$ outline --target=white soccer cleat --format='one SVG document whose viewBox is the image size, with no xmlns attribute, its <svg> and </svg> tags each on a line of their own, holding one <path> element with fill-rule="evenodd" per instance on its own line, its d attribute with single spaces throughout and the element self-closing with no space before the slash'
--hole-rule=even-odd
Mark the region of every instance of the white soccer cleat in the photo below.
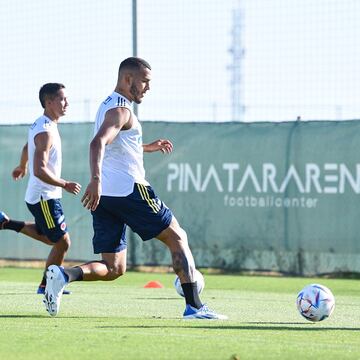
<svg viewBox="0 0 360 360">
<path fill-rule="evenodd" d="M 212 320 L 210 319 L 225 320 L 229 318 L 225 315 L 218 314 L 208 308 L 206 304 L 203 304 L 201 308 L 197 309 L 188 304 L 187 304 L 183 315 L 183 319 L 205 319 Z"/>
<path fill-rule="evenodd" d="M 65 277 L 64 271 L 62 267 L 55 265 L 51 265 L 47 268 L 46 275 L 46 284 L 44 300 L 43 301 L 45 305 L 46 309 L 51 316 L 56 316 L 59 311 L 62 294 L 64 289 L 67 284 Z"/>
</svg>

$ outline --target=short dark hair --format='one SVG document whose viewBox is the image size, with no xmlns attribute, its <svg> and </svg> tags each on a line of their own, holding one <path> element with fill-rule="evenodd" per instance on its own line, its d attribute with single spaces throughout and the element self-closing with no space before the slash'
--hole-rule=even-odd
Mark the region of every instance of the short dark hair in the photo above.
<svg viewBox="0 0 360 360">
<path fill-rule="evenodd" d="M 149 63 L 143 59 L 136 57 L 130 57 L 122 61 L 119 67 L 119 73 L 124 69 L 139 70 L 143 67 L 147 68 L 147 69 L 151 70 L 151 67 Z"/>
<path fill-rule="evenodd" d="M 54 98 L 57 94 L 59 90 L 64 88 L 66 87 L 62 84 L 60 83 L 46 83 L 40 88 L 39 95 L 39 99 L 41 104 L 44 109 L 45 107 L 45 103 L 46 97 Z"/>
</svg>

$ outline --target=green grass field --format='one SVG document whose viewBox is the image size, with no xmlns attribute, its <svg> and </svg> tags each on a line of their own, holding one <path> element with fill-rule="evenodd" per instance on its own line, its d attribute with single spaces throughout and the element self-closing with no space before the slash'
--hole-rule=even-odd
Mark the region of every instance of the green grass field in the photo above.
<svg viewBox="0 0 360 360">
<path fill-rule="evenodd" d="M 174 275 L 129 272 L 123 277 L 113 282 L 93 282 L 73 283 L 67 288 L 73 292 L 71 296 L 63 296 L 60 312 L 56 318 L 49 317 L 42 303 L 42 296 L 34 293 L 42 272 L 38 269 L 0 268 L 0 359 L 138 359 L 293 359 L 360 359 L 360 281 L 353 280 L 315 279 L 220 275 L 205 275 L 206 286 L 202 298 L 210 307 L 229 316 L 228 321 L 182 320 L 181 316 L 184 309 L 183 299 L 178 296 L 173 287 Z M 303 286 L 315 282 L 328 286 L 334 293 L 336 300 L 335 312 L 330 318 L 320 323 L 309 323 L 298 314 L 295 305 L 296 295 Z M 161 289 L 142 288 L 149 280 L 158 280 L 165 286 Z"/>
</svg>

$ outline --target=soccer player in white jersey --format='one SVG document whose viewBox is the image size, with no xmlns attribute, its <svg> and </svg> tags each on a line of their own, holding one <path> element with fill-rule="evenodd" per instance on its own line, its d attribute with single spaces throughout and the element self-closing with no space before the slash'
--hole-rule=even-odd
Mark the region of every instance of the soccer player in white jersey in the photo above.
<svg viewBox="0 0 360 360">
<path fill-rule="evenodd" d="M 61 265 L 70 244 L 70 239 L 60 201 L 63 189 L 72 194 L 78 194 L 81 188 L 80 184 L 72 181 L 67 181 L 61 178 L 62 153 L 61 148 L 61 140 L 57 125 L 60 118 L 65 115 L 68 103 L 64 85 L 57 83 L 47 83 L 40 88 L 39 95 L 40 102 L 45 112 L 30 127 L 28 134 L 28 141 L 23 148 L 19 165 L 13 170 L 12 175 L 15 180 L 22 179 L 26 174 L 29 167 L 29 177 L 25 200 L 28 208 L 35 218 L 35 222 L 27 222 L 10 219 L 4 212 L 0 211 L 0 230 L 8 229 L 19 232 L 53 247 L 46 261 L 46 268 L 52 264 Z M 45 294 L 46 276 L 45 272 L 43 278 L 36 293 Z"/>
<path fill-rule="evenodd" d="M 92 212 L 94 233 L 93 241 L 94 253 L 101 254 L 102 261 L 94 261 L 71 268 L 63 268 L 53 265 L 48 268 L 44 303 L 49 314 L 54 316 L 58 313 L 63 289 L 69 282 L 78 281 L 114 280 L 126 272 L 126 247 L 125 230 L 127 225 L 145 241 L 156 238 L 163 242 L 171 252 L 174 271 L 180 277 L 186 303 L 183 319 L 225 319 L 226 317 L 208 309 L 206 305 L 201 302 L 194 277 L 195 267 L 193 256 L 189 247 L 186 232 L 182 229 L 170 210 L 155 194 L 150 184 L 146 181 L 143 163 L 143 152 L 161 151 L 166 154 L 172 152 L 173 146 L 169 140 L 160 139 L 148 144 L 142 144 L 142 130 L 141 125 L 132 110 L 132 102 L 140 104 L 145 94 L 150 89 L 151 66 L 141 58 L 132 57 L 126 59 L 120 64 L 117 84 L 114 92 L 107 97 L 100 106 L 96 116 L 94 137 L 90 145 L 90 161 L 91 179 L 82 199 L 83 205 Z"/>
</svg>

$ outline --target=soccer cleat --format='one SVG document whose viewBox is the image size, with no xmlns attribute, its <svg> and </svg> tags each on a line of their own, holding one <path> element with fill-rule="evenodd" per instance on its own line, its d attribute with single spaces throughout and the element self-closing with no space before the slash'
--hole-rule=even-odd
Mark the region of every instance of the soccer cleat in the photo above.
<svg viewBox="0 0 360 360">
<path fill-rule="evenodd" d="M 202 304 L 201 308 L 197 309 L 188 304 L 187 304 L 183 315 L 183 319 L 213 319 L 224 320 L 228 319 L 228 317 L 224 315 L 218 314 L 208 308 L 206 304 Z"/>
<path fill-rule="evenodd" d="M 40 294 L 44 295 L 45 293 L 45 285 L 39 285 L 39 286 L 36 293 L 39 294 Z M 72 292 L 64 289 L 63 291 L 63 295 L 70 295 L 71 293 Z"/>
<path fill-rule="evenodd" d="M 47 268 L 46 275 L 46 280 L 47 284 L 45 288 L 45 294 L 43 302 L 44 302 L 46 309 L 51 316 L 56 316 L 59 311 L 62 294 L 65 287 L 68 283 L 66 279 L 63 267 L 55 265 L 51 265 Z"/>
<path fill-rule="evenodd" d="M 5 223 L 7 223 L 9 221 L 9 217 L 2 211 L 0 211 L 0 230 L 2 230 Z"/>
</svg>

